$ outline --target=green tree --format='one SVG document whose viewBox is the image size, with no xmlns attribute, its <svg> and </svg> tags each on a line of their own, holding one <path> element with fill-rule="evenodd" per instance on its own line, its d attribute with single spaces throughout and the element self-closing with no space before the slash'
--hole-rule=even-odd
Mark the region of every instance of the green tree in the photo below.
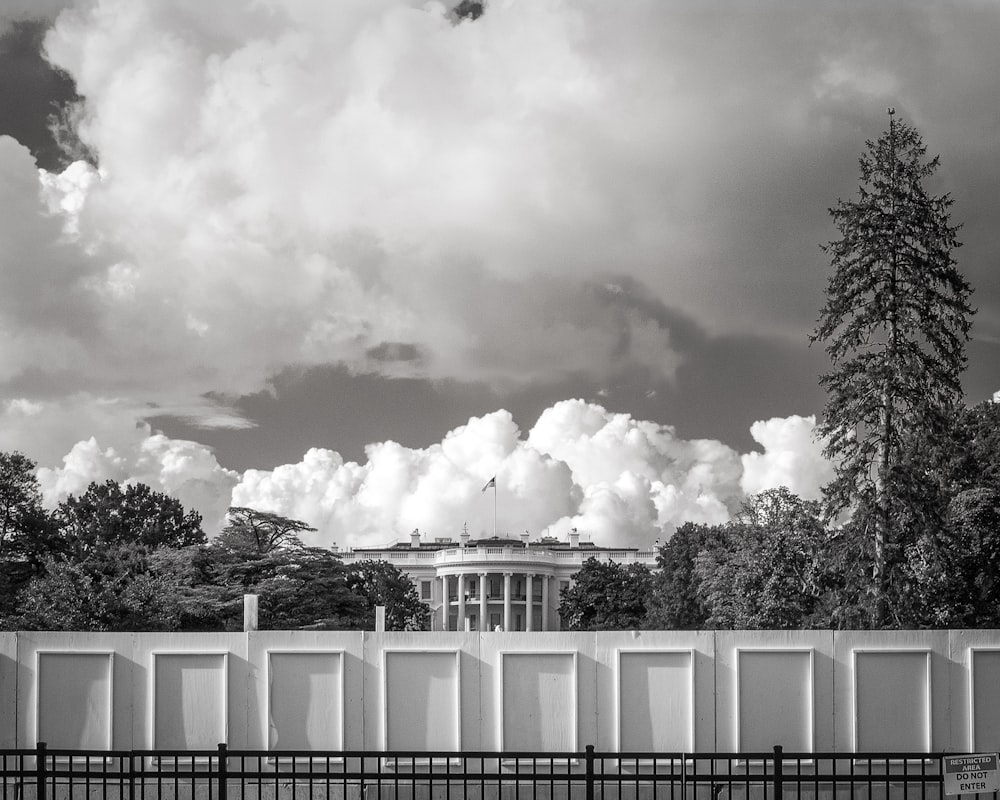
<svg viewBox="0 0 1000 800">
<path fill-rule="evenodd" d="M 430 612 L 426 604 L 422 602 L 412 581 L 389 561 L 363 560 L 348 567 L 347 583 L 349 588 L 365 601 L 364 628 L 374 630 L 376 607 L 382 606 L 386 608 L 385 619 L 386 630 L 407 631 L 429 630 Z"/>
<path fill-rule="evenodd" d="M 217 543 L 234 551 L 244 551 L 264 554 L 283 547 L 302 546 L 298 534 L 305 531 L 315 531 L 316 529 L 301 521 L 268 512 L 260 511 L 250 507 L 229 507 L 227 514 L 228 523 L 217 538 Z"/>
<path fill-rule="evenodd" d="M 17 593 L 17 608 L 8 614 L 6 624 L 28 629 L 133 630 L 176 630 L 183 624 L 183 608 L 180 604 L 188 574 L 168 568 L 171 562 L 153 556 L 160 551 L 197 547 L 205 541 L 199 513 L 185 511 L 179 501 L 140 484 L 123 487 L 112 480 L 102 484 L 92 483 L 83 495 L 70 497 L 60 505 L 54 516 L 61 545 L 40 558 L 40 570 Z"/>
<path fill-rule="evenodd" d="M 651 575 L 647 567 L 641 564 L 622 565 L 611 561 L 603 562 L 591 556 L 583 564 L 580 570 L 574 575 L 572 585 L 561 590 L 559 612 L 563 629 L 578 631 L 617 630 L 637 630 L 644 628 L 647 611 L 646 603 L 652 583 Z"/>
<path fill-rule="evenodd" d="M 6 555 L 12 541 L 24 534 L 41 506 L 41 495 L 35 472 L 36 464 L 20 452 L 0 452 L 0 557 Z"/>
<path fill-rule="evenodd" d="M 660 547 L 657 556 L 658 571 L 652 575 L 652 585 L 648 602 L 646 626 L 653 629 L 676 630 L 698 630 L 706 626 L 710 613 L 703 600 L 700 590 L 701 578 L 696 569 L 697 558 L 704 552 L 714 550 L 722 546 L 726 535 L 724 526 L 709 526 L 686 522 L 677 529 L 667 542 Z"/>
<path fill-rule="evenodd" d="M 111 479 L 101 484 L 91 483 L 85 493 L 78 497 L 71 495 L 58 506 L 55 516 L 63 536 L 80 558 L 111 544 L 135 543 L 150 549 L 163 546 L 178 547 L 204 543 L 206 539 L 201 526 L 202 516 L 196 511 L 185 511 L 178 499 L 153 491 L 149 486 L 140 483 L 123 486 Z"/>
<path fill-rule="evenodd" d="M 36 464 L 20 452 L 0 452 L 0 618 L 15 611 L 17 594 L 30 580 L 44 571 L 43 559 L 60 549 L 61 544 L 50 516 L 42 507 L 40 490 L 35 472 Z"/>
<path fill-rule="evenodd" d="M 896 120 L 890 108 L 890 128 L 875 142 L 869 141 L 860 162 L 860 183 L 857 200 L 839 202 L 830 212 L 842 237 L 826 246 L 833 268 L 820 318 L 810 341 L 824 343 L 833 367 L 820 381 L 829 394 L 818 433 L 826 439 L 826 455 L 835 463 L 836 477 L 824 492 L 830 517 L 849 507 L 868 520 L 874 544 L 872 574 L 877 593 L 870 623 L 882 627 L 886 618 L 887 572 L 898 560 L 906 540 L 896 521 L 921 492 L 913 490 L 922 478 L 921 466 L 903 462 L 901 444 L 905 431 L 936 431 L 961 395 L 960 375 L 966 363 L 965 348 L 971 323 L 970 286 L 956 268 L 957 228 L 950 223 L 951 196 L 930 194 L 926 184 L 938 168 L 938 157 L 928 160 L 921 137 L 914 128 Z"/>
<path fill-rule="evenodd" d="M 699 598 L 709 612 L 708 626 L 729 629 L 790 629 L 816 626 L 816 610 L 828 584 L 822 552 L 826 538 L 818 504 L 805 501 L 783 488 L 763 492 L 747 499 L 736 518 L 727 527 L 723 546 L 702 549 L 696 560 L 695 573 L 699 580 Z"/>
<path fill-rule="evenodd" d="M 929 531 L 908 549 L 908 564 L 914 575 L 914 606 L 910 622 L 912 626 L 943 628 L 1000 628 L 1000 489 L 980 487 L 959 492 L 950 503 L 945 527 L 938 531 Z"/>
<path fill-rule="evenodd" d="M 365 617 L 365 601 L 348 586 L 346 567 L 332 552 L 319 548 L 304 547 L 297 533 L 316 530 L 302 521 L 245 507 L 229 508 L 229 524 L 204 552 L 208 559 L 204 569 L 210 576 L 210 582 L 219 588 L 217 603 L 222 624 L 225 629 L 240 629 L 242 625 L 243 594 L 257 594 L 260 598 L 258 623 L 262 629 L 356 629 L 363 626 Z"/>
<path fill-rule="evenodd" d="M 65 556 L 51 556 L 45 560 L 45 572 L 31 581 L 19 595 L 19 610 L 14 620 L 17 628 L 29 630 L 148 631 L 179 629 L 178 583 L 171 575 L 149 569 L 149 554 L 146 546 L 132 542 L 105 545 L 83 560 Z"/>
</svg>

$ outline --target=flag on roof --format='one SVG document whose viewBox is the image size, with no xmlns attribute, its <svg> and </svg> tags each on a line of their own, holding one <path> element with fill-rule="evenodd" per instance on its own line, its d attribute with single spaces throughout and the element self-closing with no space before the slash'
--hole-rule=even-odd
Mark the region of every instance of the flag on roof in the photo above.
<svg viewBox="0 0 1000 800">
<path fill-rule="evenodd" d="M 493 476 L 483 487 L 481 492 L 485 492 L 489 488 L 496 488 L 496 476 Z"/>
</svg>

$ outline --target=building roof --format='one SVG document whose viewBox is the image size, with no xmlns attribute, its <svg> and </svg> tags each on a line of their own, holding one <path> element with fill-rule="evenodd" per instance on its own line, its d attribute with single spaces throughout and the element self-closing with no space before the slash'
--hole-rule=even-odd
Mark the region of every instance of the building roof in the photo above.
<svg viewBox="0 0 1000 800">
<path fill-rule="evenodd" d="M 384 546 L 353 548 L 367 552 L 394 552 L 418 550 L 425 551 L 433 551 L 458 548 L 495 547 L 524 548 L 539 550 L 554 550 L 565 551 L 570 550 L 632 552 L 637 552 L 640 548 L 632 547 L 609 547 L 597 545 L 590 541 L 579 541 L 575 545 L 570 542 L 560 540 L 552 536 L 545 536 L 533 541 L 526 541 L 525 539 L 499 535 L 476 539 L 469 539 L 464 543 L 450 539 L 436 539 L 432 541 L 420 540 L 415 548 L 412 539 L 398 541 L 390 545 Z"/>
</svg>

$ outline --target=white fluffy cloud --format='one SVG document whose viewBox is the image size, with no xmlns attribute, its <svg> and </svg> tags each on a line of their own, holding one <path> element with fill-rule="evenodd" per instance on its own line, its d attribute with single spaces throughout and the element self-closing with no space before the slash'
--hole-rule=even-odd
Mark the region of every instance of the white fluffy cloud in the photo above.
<svg viewBox="0 0 1000 800">
<path fill-rule="evenodd" d="M 740 485 L 745 493 L 754 494 L 769 489 L 784 486 L 805 499 L 820 499 L 822 487 L 833 479 L 833 466 L 822 455 L 824 443 L 815 436 L 815 416 L 804 417 L 793 415 L 786 418 L 774 418 L 753 423 L 750 434 L 764 449 L 764 453 L 750 453 L 742 456 L 743 473 Z"/>
<path fill-rule="evenodd" d="M 522 435 L 508 413 L 500 410 L 451 431 L 442 442 L 425 449 L 410 449 L 389 441 L 369 446 L 365 464 L 346 462 L 335 452 L 313 449 L 299 462 L 267 471 L 248 470 L 233 492 L 233 502 L 303 519 L 319 529 L 308 541 L 354 547 L 390 543 L 417 527 L 428 537 L 456 537 L 465 524 L 476 538 L 493 534 L 493 493 L 481 489 L 493 474 L 497 476 L 497 529 L 500 534 L 565 535 L 573 526 L 599 544 L 610 546 L 650 546 L 655 539 L 668 537 L 682 521 L 717 523 L 727 520 L 744 496 L 741 456 L 716 440 L 683 441 L 671 428 L 613 413 L 597 405 L 574 400 L 560 402 L 544 412 L 526 437 Z M 793 433 L 782 437 L 774 432 L 784 420 L 771 420 L 755 433 L 765 448 L 764 463 L 811 463 L 816 450 L 807 436 L 812 424 L 793 416 L 787 422 Z M 777 485 L 780 471 L 771 466 L 765 476 L 752 456 L 754 492 Z M 809 488 L 802 480 L 794 486 Z"/>
<path fill-rule="evenodd" d="M 51 508 L 68 495 L 82 493 L 92 481 L 143 482 L 155 490 L 177 497 L 185 507 L 198 510 L 203 516 L 206 530 L 214 532 L 221 527 L 239 474 L 221 466 L 210 449 L 196 442 L 174 439 L 153 432 L 147 424 L 133 422 L 142 410 L 113 400 L 105 400 L 78 393 L 61 402 L 36 402 L 24 399 L 11 400 L 0 406 L 0 448 L 24 452 L 41 465 L 37 473 L 45 504 Z M 81 426 L 94 433 L 83 441 L 75 439 Z"/>
<path fill-rule="evenodd" d="M 113 480 L 122 483 L 143 483 L 158 491 L 176 498 L 188 509 L 194 509 L 202 513 L 205 530 L 215 534 L 224 523 L 226 511 L 230 504 L 232 489 L 238 480 L 238 475 L 221 467 L 207 448 L 195 442 L 171 439 L 159 434 L 150 435 L 148 431 L 139 431 L 130 446 L 102 448 L 94 438 L 77 443 L 63 459 L 62 466 L 56 468 L 40 467 L 38 477 L 44 501 L 50 508 L 71 494 L 81 495 L 91 482 Z"/>
<path fill-rule="evenodd" d="M 418 528 L 425 537 L 456 537 L 466 527 L 474 538 L 493 535 L 495 493 L 482 487 L 496 475 L 496 528 L 498 535 L 553 535 L 564 539 L 572 527 L 599 545 L 648 547 L 686 521 L 714 524 L 726 521 L 747 494 L 784 485 L 805 497 L 814 497 L 830 471 L 812 438 L 814 420 L 795 416 L 755 423 L 752 432 L 765 452 L 741 455 L 718 441 L 680 439 L 670 427 L 636 419 L 580 400 L 561 401 L 545 411 L 525 436 L 506 410 L 469 420 L 428 448 L 408 448 L 391 441 L 368 445 L 364 463 L 347 462 L 335 451 L 312 448 L 296 463 L 238 474 L 219 465 L 211 450 L 198 443 L 171 439 L 144 426 L 125 429 L 93 417 L 103 436 L 76 442 L 56 467 L 43 466 L 37 471 L 46 504 L 51 506 L 95 481 L 143 482 L 201 512 L 210 535 L 220 530 L 228 505 L 244 505 L 300 519 L 318 530 L 303 537 L 307 543 L 323 546 L 360 547 L 390 544 Z M 63 410 L 20 401 L 8 405 L 5 417 L 27 423 L 41 415 L 57 417 Z"/>
</svg>

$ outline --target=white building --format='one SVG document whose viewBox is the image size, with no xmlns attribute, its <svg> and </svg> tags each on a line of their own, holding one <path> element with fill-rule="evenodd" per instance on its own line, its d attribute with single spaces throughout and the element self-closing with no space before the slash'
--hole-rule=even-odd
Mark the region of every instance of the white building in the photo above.
<svg viewBox="0 0 1000 800">
<path fill-rule="evenodd" d="M 449 539 L 436 539 L 432 542 L 423 542 L 417 530 L 408 540 L 387 547 L 340 551 L 336 555 L 348 565 L 365 560 L 383 560 L 391 563 L 410 578 L 423 601 L 431 608 L 431 630 L 459 630 L 551 631 L 561 629 L 558 613 L 560 590 L 570 585 L 575 574 L 589 557 L 627 565 L 637 563 L 656 568 L 656 550 L 641 551 L 635 548 L 603 548 L 584 540 L 574 530 L 566 543 L 549 536 L 530 542 L 527 532 L 517 539 L 499 537 L 471 540 L 469 533 L 462 533 L 459 543 Z"/>
</svg>

